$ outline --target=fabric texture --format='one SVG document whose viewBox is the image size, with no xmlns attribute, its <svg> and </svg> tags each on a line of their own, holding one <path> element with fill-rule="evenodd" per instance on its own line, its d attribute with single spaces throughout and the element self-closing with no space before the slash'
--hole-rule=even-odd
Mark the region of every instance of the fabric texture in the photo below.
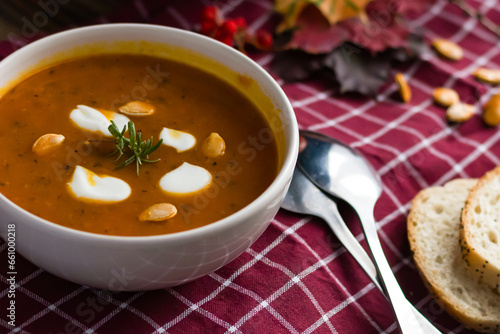
<svg viewBox="0 0 500 334">
<path fill-rule="evenodd" d="M 359 333 L 397 333 L 398 329 L 390 306 L 322 220 L 281 210 L 261 237 L 241 256 L 215 272 L 188 284 L 163 290 L 133 293 L 112 293 L 82 286 L 57 278 L 17 256 L 16 329 L 9 327 L 5 317 L 8 287 L 5 264 L 0 272 L 0 333 Z M 392 70 L 405 73 L 413 93 L 411 102 L 403 105 L 394 96 L 398 86 L 391 82 L 381 90 L 376 99 L 350 95 L 336 96 L 333 88 L 319 81 L 286 84 L 276 76 L 295 109 L 300 128 L 322 132 L 357 148 L 371 163 L 383 181 L 383 193 L 375 209 L 380 238 L 387 258 L 407 298 L 444 333 L 471 333 L 445 313 L 427 292 L 412 260 L 406 234 L 406 218 L 411 200 L 421 188 L 443 184 L 450 179 L 479 177 L 500 163 L 500 130 L 484 126 L 480 116 L 481 107 L 498 89 L 473 80 L 471 75 L 478 66 L 500 68 L 500 39 L 474 19 L 464 15 L 460 9 L 443 0 L 439 0 L 427 11 L 411 20 L 412 27 L 422 27 L 427 41 L 439 37 L 452 40 L 464 48 L 465 57 L 457 62 L 448 62 L 431 53 L 424 59 Z M 198 16 L 206 1 L 178 1 L 134 0 L 106 16 L 89 23 L 138 22 L 166 25 L 192 30 L 199 27 Z M 274 23 L 277 18 L 272 12 L 272 1 L 258 0 L 246 1 L 231 0 L 215 2 L 227 17 L 244 16 L 252 30 Z M 431 97 L 433 88 L 441 86 L 455 88 L 463 100 L 477 105 L 476 115 L 464 124 L 448 124 L 444 118 L 444 109 L 434 104 Z M 471 0 L 467 2 L 495 22 L 500 22 L 500 1 Z M 355 214 L 345 203 L 340 209 L 352 231 L 366 249 L 366 244 Z M 15 36 L 0 44 L 0 57 L 4 57 L 31 39 Z M 260 64 L 268 70 L 272 55 L 264 52 L 251 55 Z M 3 240 L 0 244 L 0 263 L 6 264 L 7 248 Z"/>
</svg>

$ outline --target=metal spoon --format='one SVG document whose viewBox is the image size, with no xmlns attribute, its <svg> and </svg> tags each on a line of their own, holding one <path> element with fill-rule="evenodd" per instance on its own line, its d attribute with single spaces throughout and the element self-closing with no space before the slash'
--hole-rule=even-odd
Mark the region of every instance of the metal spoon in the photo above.
<svg viewBox="0 0 500 334">
<path fill-rule="evenodd" d="M 356 210 L 362 224 L 366 240 L 375 260 L 375 265 L 387 296 L 392 304 L 402 333 L 418 334 L 441 333 L 407 301 L 386 259 L 379 240 L 373 214 L 374 207 L 382 191 L 381 182 L 378 176 L 360 153 L 346 145 L 332 138 L 317 133 L 306 131 L 301 131 L 301 135 L 305 140 L 305 146 L 299 155 L 298 165 L 307 177 L 323 190 L 332 195 L 345 200 Z"/>
<path fill-rule="evenodd" d="M 354 258 L 380 291 L 385 294 L 382 288 L 375 268 L 370 257 L 352 234 L 340 215 L 336 203 L 312 183 L 303 173 L 299 168 L 295 168 L 290 187 L 281 206 L 283 209 L 297 213 L 312 215 L 321 218 L 326 221 L 339 240 L 347 250 Z"/>
<path fill-rule="evenodd" d="M 340 241 L 347 250 L 355 259 L 377 288 L 387 297 L 386 293 L 383 289 L 380 283 L 380 278 L 374 265 L 371 259 L 350 231 L 343 220 L 338 211 L 336 203 L 312 183 L 303 173 L 299 168 L 296 168 L 288 191 L 281 207 L 289 211 L 316 216 L 325 220 Z M 421 327 L 429 334 L 436 334 L 441 333 L 407 301 L 412 310 Z"/>
</svg>

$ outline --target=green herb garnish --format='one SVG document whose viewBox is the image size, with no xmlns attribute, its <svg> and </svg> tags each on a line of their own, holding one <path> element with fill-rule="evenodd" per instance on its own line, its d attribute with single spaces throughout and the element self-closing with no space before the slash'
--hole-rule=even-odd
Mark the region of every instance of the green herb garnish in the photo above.
<svg viewBox="0 0 500 334">
<path fill-rule="evenodd" d="M 163 141 L 161 138 L 153 147 L 153 137 L 150 139 L 142 141 L 141 138 L 142 134 L 140 130 L 136 132 L 134 123 L 130 121 L 128 125 L 129 138 L 125 137 L 124 135 L 127 130 L 127 126 L 125 126 L 121 132 L 113 120 L 108 128 L 108 129 L 115 139 L 116 150 L 111 155 L 119 154 L 116 160 L 117 161 L 123 156 L 129 156 L 126 160 L 118 165 L 115 169 L 119 169 L 129 165 L 135 161 L 137 170 L 137 175 L 139 175 L 139 168 L 144 163 L 154 163 L 159 161 L 162 159 L 150 160 L 148 159 L 150 154 L 160 147 Z"/>
</svg>

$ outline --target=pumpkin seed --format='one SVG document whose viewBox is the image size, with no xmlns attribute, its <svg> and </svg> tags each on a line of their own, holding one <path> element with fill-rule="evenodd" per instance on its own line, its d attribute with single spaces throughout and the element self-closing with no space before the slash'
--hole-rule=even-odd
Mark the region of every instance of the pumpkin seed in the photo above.
<svg viewBox="0 0 500 334">
<path fill-rule="evenodd" d="M 405 103 L 410 101 L 411 97 L 411 90 L 407 82 L 402 73 L 397 73 L 395 77 L 395 80 L 398 85 L 398 90 L 401 97 L 401 98 Z"/>
<path fill-rule="evenodd" d="M 177 210 L 175 206 L 169 203 L 160 203 L 151 206 L 139 215 L 139 221 L 163 221 L 172 218 L 177 214 Z"/>
<path fill-rule="evenodd" d="M 485 123 L 490 126 L 496 126 L 500 124 L 500 94 L 496 94 L 498 95 L 495 95 L 488 101 L 484 107 L 482 116 Z"/>
<path fill-rule="evenodd" d="M 463 49 L 457 44 L 448 40 L 444 39 L 435 39 L 432 43 L 432 45 L 439 54 L 444 57 L 455 61 L 462 59 L 464 54 Z"/>
<path fill-rule="evenodd" d="M 474 114 L 475 108 L 475 106 L 473 105 L 462 103 L 457 103 L 452 105 L 447 109 L 446 113 L 446 117 L 449 121 L 456 122 L 464 122 L 471 118 Z"/>
<path fill-rule="evenodd" d="M 123 114 L 130 116 L 134 116 L 141 117 L 152 115 L 155 111 L 155 107 L 151 104 L 146 102 L 138 101 L 132 101 L 119 108 L 119 111 Z"/>
<path fill-rule="evenodd" d="M 481 68 L 477 68 L 473 74 L 478 80 L 486 82 L 492 84 L 500 84 L 500 70 L 495 69 Z"/>
<path fill-rule="evenodd" d="M 225 151 L 225 143 L 222 137 L 217 133 L 211 133 L 205 140 L 202 146 L 202 151 L 205 156 L 209 158 L 216 158 L 221 156 L 224 155 Z"/>
<path fill-rule="evenodd" d="M 452 105 L 456 104 L 460 102 L 460 99 L 458 93 L 454 90 L 450 88 L 441 87 L 439 88 L 434 89 L 433 93 L 433 97 L 436 102 L 441 105 L 445 107 L 448 107 Z"/>
<path fill-rule="evenodd" d="M 35 154 L 42 155 L 49 153 L 53 151 L 61 145 L 65 139 L 64 135 L 58 134 L 53 134 L 49 133 L 51 134 L 46 134 L 38 138 L 33 145 L 32 150 Z"/>
</svg>

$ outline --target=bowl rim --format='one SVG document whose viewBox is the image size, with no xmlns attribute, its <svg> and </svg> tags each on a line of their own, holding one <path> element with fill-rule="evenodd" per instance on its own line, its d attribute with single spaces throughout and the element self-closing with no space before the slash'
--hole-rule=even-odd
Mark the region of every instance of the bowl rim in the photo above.
<svg viewBox="0 0 500 334">
<path fill-rule="evenodd" d="M 66 234 L 66 237 L 71 237 L 96 241 L 102 241 L 120 243 L 141 243 L 146 241 L 150 242 L 181 241 L 188 239 L 211 234 L 228 227 L 239 220 L 245 220 L 252 216 L 254 212 L 265 206 L 276 197 L 276 193 L 282 191 L 291 178 L 298 154 L 299 140 L 299 133 L 297 121 L 291 104 L 283 90 L 270 74 L 257 63 L 246 55 L 227 45 L 209 37 L 193 32 L 177 28 L 151 24 L 127 23 L 118 23 L 116 24 L 100 24 L 70 29 L 44 37 L 19 49 L 0 61 L 0 66 L 9 62 L 20 53 L 25 53 L 42 46 L 46 43 L 68 35 L 97 31 L 104 29 L 143 29 L 147 30 L 151 29 L 160 30 L 188 38 L 198 39 L 207 43 L 212 43 L 223 49 L 233 57 L 240 57 L 250 64 L 265 80 L 269 81 L 269 87 L 276 92 L 276 99 L 282 100 L 284 107 L 281 111 L 285 115 L 284 119 L 289 127 L 287 131 L 285 122 L 281 121 L 287 137 L 285 141 L 285 157 L 278 173 L 270 185 L 254 200 L 236 212 L 221 219 L 202 226 L 187 230 L 165 234 L 142 236 L 131 236 L 107 235 L 75 229 L 61 225 L 35 215 L 19 206 L 0 192 L 0 202 L 6 203 L 20 215 L 26 215 L 38 223 L 56 233 Z"/>
</svg>

